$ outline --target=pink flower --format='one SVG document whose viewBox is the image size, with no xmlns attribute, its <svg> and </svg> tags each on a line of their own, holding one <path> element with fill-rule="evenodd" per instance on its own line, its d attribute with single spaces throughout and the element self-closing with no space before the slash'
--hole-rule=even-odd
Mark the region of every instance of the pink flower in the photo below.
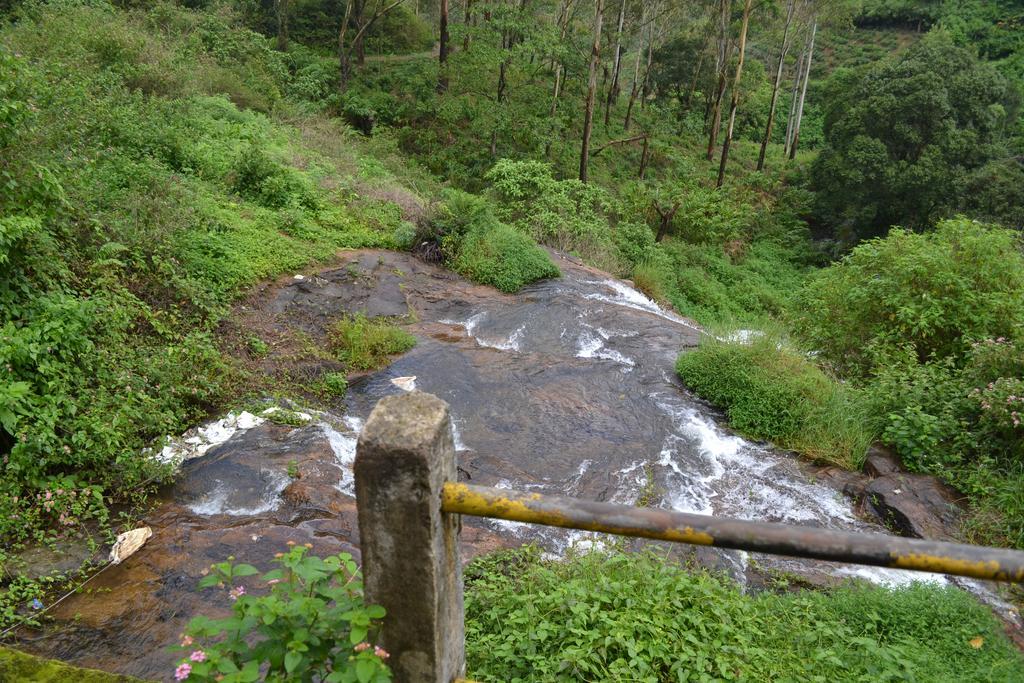
<svg viewBox="0 0 1024 683">
<path fill-rule="evenodd" d="M 189 635 L 183 635 L 181 639 L 181 647 L 187 647 L 193 644 L 195 640 Z"/>
<path fill-rule="evenodd" d="M 277 584 L 281 582 L 281 579 L 272 579 L 267 581 L 267 584 L 272 586 Z"/>
<path fill-rule="evenodd" d="M 361 652 L 366 650 L 371 647 L 369 643 L 364 641 L 356 645 L 353 649 L 357 652 Z"/>
<path fill-rule="evenodd" d="M 381 659 L 386 659 L 390 656 L 388 652 L 379 646 L 375 646 L 374 650 L 374 654 Z"/>
<path fill-rule="evenodd" d="M 246 594 L 246 590 L 244 586 L 239 586 L 234 588 L 229 591 L 229 596 L 233 602 L 234 601 Z"/>
<path fill-rule="evenodd" d="M 197 650 L 192 652 L 189 659 L 194 662 L 202 662 L 206 660 L 207 656 L 205 652 L 201 650 Z"/>
<path fill-rule="evenodd" d="M 186 662 L 181 664 L 176 668 L 175 673 L 175 680 L 182 681 L 188 678 L 190 674 L 192 669 L 191 665 Z"/>
</svg>

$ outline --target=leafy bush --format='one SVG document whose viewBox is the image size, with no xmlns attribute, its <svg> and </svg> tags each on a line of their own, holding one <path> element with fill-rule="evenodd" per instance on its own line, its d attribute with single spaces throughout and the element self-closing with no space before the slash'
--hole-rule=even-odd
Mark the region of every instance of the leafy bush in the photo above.
<svg viewBox="0 0 1024 683">
<path fill-rule="evenodd" d="M 745 342 L 730 342 L 705 339 L 697 350 L 680 354 L 675 368 L 684 382 L 698 394 L 725 410 L 732 427 L 755 438 L 772 440 L 781 446 L 794 449 L 820 460 L 835 462 L 847 467 L 858 467 L 872 436 L 866 408 L 859 393 L 829 377 L 803 355 L 782 345 L 769 335 L 763 335 Z"/>
<path fill-rule="evenodd" d="M 472 280 L 495 287 L 505 292 L 514 292 L 533 281 L 561 275 L 547 253 L 529 236 L 499 221 L 487 199 L 457 190 L 447 190 L 444 201 L 420 231 L 416 239 L 420 249 L 431 244 L 448 266 Z"/>
<path fill-rule="evenodd" d="M 329 395 L 333 397 L 344 397 L 347 392 L 348 384 L 346 374 L 338 372 L 332 372 L 324 375 L 321 379 L 321 383 L 324 391 Z"/>
<path fill-rule="evenodd" d="M 342 318 L 333 328 L 330 335 L 330 344 L 338 359 L 352 369 L 365 370 L 377 368 L 387 364 L 390 360 L 390 356 L 403 353 L 414 347 L 416 343 L 416 338 L 383 318 L 369 319 L 362 312 Z"/>
<path fill-rule="evenodd" d="M 308 547 L 294 546 L 274 559 L 280 567 L 262 575 L 258 588 L 250 578 L 248 588 L 241 581 L 260 573 L 253 565 L 233 563 L 233 559 L 212 565 L 210 574 L 200 581 L 200 588 L 216 588 L 226 591 L 233 603 L 232 616 L 218 620 L 199 616 L 191 619 L 179 649 L 188 654 L 175 670 L 175 680 L 216 681 L 239 683 L 261 680 L 322 681 L 326 683 L 380 683 L 392 680 L 385 662 L 389 654 L 378 646 L 372 647 L 367 640 L 385 614 L 383 607 L 364 604 L 358 566 L 348 553 L 321 558 L 307 554 Z M 265 586 L 270 588 L 267 595 L 255 595 Z"/>
<path fill-rule="evenodd" d="M 794 308 L 794 321 L 798 334 L 844 372 L 863 377 L 873 365 L 873 355 L 905 343 L 911 346 L 920 361 L 962 357 L 974 339 L 1012 337 L 1016 327 L 1024 322 L 1024 259 L 1015 233 L 963 219 L 941 221 L 933 233 L 919 234 L 904 230 L 894 230 L 888 236 L 863 243 L 843 260 L 819 273 L 804 287 Z"/>
<path fill-rule="evenodd" d="M 499 224 L 488 228 L 477 228 L 470 231 L 462 241 L 452 265 L 455 270 L 475 281 L 492 286 L 504 292 L 515 292 L 527 284 L 541 279 L 557 277 L 561 274 L 546 252 L 527 236 L 506 225 Z"/>
<path fill-rule="evenodd" d="M 852 680 L 889 681 L 920 680 L 1017 680 L 1024 660 L 1003 634 L 1001 625 L 986 607 L 962 590 L 920 583 L 899 589 L 851 585 L 826 593 L 814 592 L 743 594 L 732 582 L 706 573 L 691 573 L 650 553 L 592 553 L 562 561 L 543 561 L 537 549 L 521 549 L 478 558 L 466 569 L 466 602 L 467 660 L 470 677 L 482 681 L 555 681 Z"/>
<path fill-rule="evenodd" d="M 496 211 L 498 218 L 542 243 L 563 251 L 579 253 L 591 262 L 611 270 L 616 270 L 609 220 L 615 210 L 615 203 L 609 193 L 599 186 L 583 183 L 575 179 L 557 180 L 552 176 L 552 165 L 537 161 L 519 161 L 500 159 L 484 177 L 490 184 L 490 194 L 495 197 Z"/>
</svg>

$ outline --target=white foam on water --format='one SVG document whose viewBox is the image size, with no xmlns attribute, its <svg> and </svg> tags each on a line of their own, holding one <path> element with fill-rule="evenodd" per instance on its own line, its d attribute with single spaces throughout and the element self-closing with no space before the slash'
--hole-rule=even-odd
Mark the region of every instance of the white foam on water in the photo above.
<svg viewBox="0 0 1024 683">
<path fill-rule="evenodd" d="M 191 429 L 177 438 L 171 437 L 161 451 L 152 456 L 160 462 L 178 467 L 183 462 L 203 455 L 213 447 L 226 442 L 237 433 L 242 433 L 265 422 L 265 418 L 244 411 L 240 413 L 229 413 L 222 418 Z"/>
<path fill-rule="evenodd" d="M 764 332 L 759 330 L 740 329 L 732 332 L 718 339 L 730 342 L 734 342 L 744 344 L 750 344 L 753 340 L 764 336 Z"/>
<path fill-rule="evenodd" d="M 326 423 L 321 423 L 320 427 L 328 440 L 338 466 L 341 472 L 341 479 L 335 486 L 339 491 L 354 497 L 355 493 L 354 486 L 354 475 L 353 468 L 356 452 L 358 434 L 363 422 L 357 418 L 345 417 L 346 426 L 359 428 L 353 430 L 353 434 L 344 434 Z"/>
<path fill-rule="evenodd" d="M 611 279 L 596 281 L 584 281 L 588 284 L 602 285 L 614 291 L 612 295 L 597 292 L 584 295 L 587 299 L 603 301 L 611 304 L 648 312 L 685 327 L 702 332 L 701 328 L 673 313 L 663 309 L 655 302 L 639 291 L 619 281 Z"/>
<path fill-rule="evenodd" d="M 526 332 L 525 324 L 520 326 L 510 334 L 508 338 L 502 339 L 492 339 L 476 334 L 476 330 L 487 317 L 487 311 L 474 314 L 465 321 L 446 319 L 439 320 L 439 323 L 462 326 L 465 330 L 467 335 L 471 337 L 481 346 L 498 350 L 519 352 Z"/>
<path fill-rule="evenodd" d="M 870 566 L 856 565 L 845 565 L 836 569 L 834 573 L 840 576 L 865 580 L 875 584 L 892 588 L 908 586 L 914 583 L 927 583 L 939 585 L 949 585 L 949 579 L 945 575 L 926 572 L 921 572 Z"/>
<path fill-rule="evenodd" d="M 604 340 L 598 332 L 589 326 L 584 326 L 589 329 L 584 329 L 577 341 L 576 358 L 597 358 L 612 361 L 631 368 L 635 366 L 635 362 L 617 351 L 604 347 Z"/>
<path fill-rule="evenodd" d="M 454 448 L 456 452 L 472 450 L 462 440 L 458 421 L 453 416 L 450 422 L 451 426 Z"/>
<path fill-rule="evenodd" d="M 212 491 L 185 506 L 194 513 L 206 516 L 218 515 L 241 516 L 255 516 L 276 510 L 282 503 L 281 494 L 291 480 L 285 473 L 268 470 L 263 473 L 268 477 L 269 486 L 268 491 L 256 505 L 233 507 L 229 504 L 232 487 L 219 480 Z"/>
</svg>

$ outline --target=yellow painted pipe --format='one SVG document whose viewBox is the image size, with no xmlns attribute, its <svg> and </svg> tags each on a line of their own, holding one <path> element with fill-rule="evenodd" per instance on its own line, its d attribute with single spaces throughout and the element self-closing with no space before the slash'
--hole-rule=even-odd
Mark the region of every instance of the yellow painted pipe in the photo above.
<svg viewBox="0 0 1024 683">
<path fill-rule="evenodd" d="M 529 493 L 450 482 L 443 486 L 441 506 L 444 512 L 620 535 L 781 555 L 956 575 L 985 579 L 1024 583 L 1024 552 L 1013 550 L 904 538 L 881 534 L 856 533 L 812 527 L 751 521 L 586 501 L 562 496 Z"/>
</svg>

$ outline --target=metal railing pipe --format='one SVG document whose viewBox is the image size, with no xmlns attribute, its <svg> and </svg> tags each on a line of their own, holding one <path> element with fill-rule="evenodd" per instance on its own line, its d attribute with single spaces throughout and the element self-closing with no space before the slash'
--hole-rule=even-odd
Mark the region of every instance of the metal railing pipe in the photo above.
<svg viewBox="0 0 1024 683">
<path fill-rule="evenodd" d="M 561 496 L 530 493 L 449 482 L 442 487 L 441 510 L 445 512 L 620 535 L 797 557 L 957 575 L 983 579 L 1024 583 L 1024 552 L 952 543 L 912 539 L 872 533 L 858 533 L 777 523 L 759 522 L 587 501 Z"/>
</svg>

